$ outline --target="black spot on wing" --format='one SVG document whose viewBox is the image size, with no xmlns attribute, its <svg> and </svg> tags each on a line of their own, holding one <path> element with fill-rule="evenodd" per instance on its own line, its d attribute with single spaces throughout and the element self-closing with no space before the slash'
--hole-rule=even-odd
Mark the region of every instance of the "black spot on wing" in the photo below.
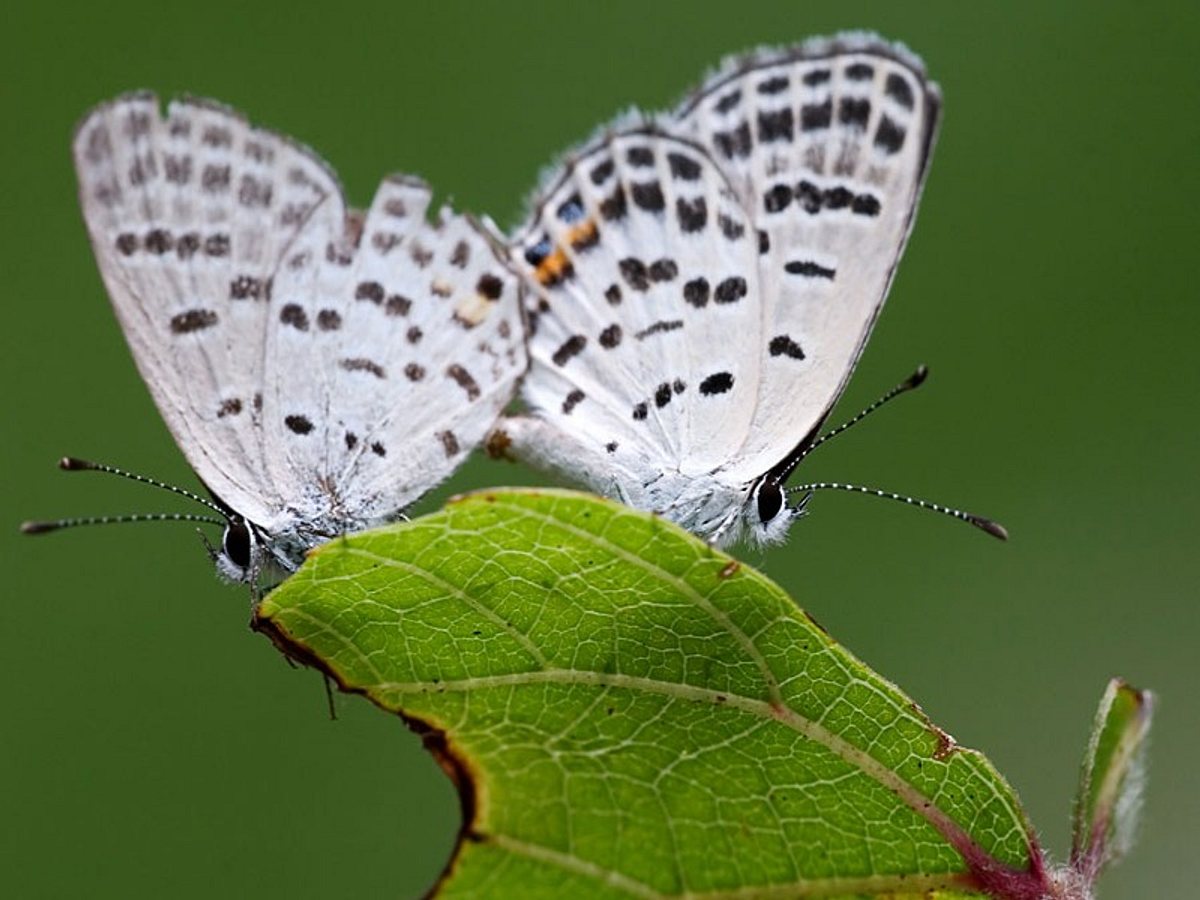
<svg viewBox="0 0 1200 900">
<path fill-rule="evenodd" d="M 305 435 L 309 433 L 313 430 L 313 424 L 308 418 L 302 415 L 289 415 L 284 418 L 284 423 L 287 428 L 297 435 Z"/>
<path fill-rule="evenodd" d="M 841 98 L 839 105 L 838 116 L 840 123 L 849 127 L 860 130 L 865 129 L 870 116 L 870 99 L 846 96 Z"/>
<path fill-rule="evenodd" d="M 896 154 L 903 146 L 906 134 L 906 130 L 886 114 L 881 117 L 874 139 L 874 144 L 889 154 Z"/>
<path fill-rule="evenodd" d="M 437 433 L 436 437 L 442 445 L 447 458 L 454 457 L 460 450 L 460 445 L 456 435 L 451 431 L 448 430 Z"/>
<path fill-rule="evenodd" d="M 748 157 L 751 151 L 752 145 L 750 130 L 747 122 L 743 121 L 736 128 L 726 131 L 713 133 L 713 139 L 719 152 L 727 159 L 744 158 Z"/>
<path fill-rule="evenodd" d="M 885 94 L 893 99 L 904 108 L 911 110 L 914 105 L 914 96 L 912 88 L 907 79 L 898 73 L 892 72 L 887 77 L 885 84 Z"/>
<path fill-rule="evenodd" d="M 687 181 L 695 181 L 700 179 L 702 169 L 699 162 L 690 157 L 678 152 L 670 152 L 667 157 L 672 176 L 677 179 Z"/>
<path fill-rule="evenodd" d="M 765 192 L 763 199 L 764 211 L 768 213 L 777 213 L 782 211 L 790 205 L 795 195 L 795 190 L 789 185 L 780 183 L 774 185 Z"/>
<path fill-rule="evenodd" d="M 723 304 L 728 304 L 736 302 L 746 295 L 748 289 L 745 279 L 739 276 L 734 276 L 723 280 L 714 288 L 713 298 L 716 303 Z"/>
<path fill-rule="evenodd" d="M 282 307 L 280 314 L 280 322 L 302 332 L 307 331 L 309 327 L 309 319 L 304 309 L 296 303 L 289 303 Z"/>
<path fill-rule="evenodd" d="M 710 294 L 710 284 L 703 276 L 685 282 L 683 289 L 683 295 L 686 302 L 697 308 L 703 308 L 709 302 Z"/>
<path fill-rule="evenodd" d="M 565 365 L 570 359 L 582 352 L 587 342 L 586 336 L 580 334 L 576 334 L 567 339 L 552 355 L 552 360 L 555 365 L 560 367 Z"/>
<path fill-rule="evenodd" d="M 619 324 L 613 323 L 604 329 L 600 334 L 598 340 L 600 346 L 606 349 L 612 349 L 616 347 L 620 344 L 622 336 L 622 330 Z"/>
<path fill-rule="evenodd" d="M 645 265 L 640 259 L 629 257 L 619 261 L 619 270 L 627 283 L 633 290 L 641 292 L 648 290 L 650 282 L 649 274 Z"/>
<path fill-rule="evenodd" d="M 488 273 L 481 276 L 476 286 L 477 292 L 487 300 L 495 301 L 500 298 L 503 288 L 503 283 L 500 278 L 493 274 Z"/>
<path fill-rule="evenodd" d="M 855 62 L 846 67 L 845 72 L 846 78 L 851 81 L 863 81 L 872 79 L 874 76 L 874 69 L 871 65 L 861 62 Z"/>
<path fill-rule="evenodd" d="M 728 215 L 722 213 L 718 215 L 718 225 L 724 237 L 731 241 L 740 239 L 745 234 L 745 227 Z"/>
<path fill-rule="evenodd" d="M 794 275 L 831 280 L 835 278 L 836 270 L 821 265 L 815 261 L 807 260 L 794 260 L 786 263 L 784 267 L 786 272 Z"/>
<path fill-rule="evenodd" d="M 210 328 L 217 324 L 218 320 L 217 312 L 210 309 L 192 309 L 172 316 L 169 322 L 169 328 L 173 334 L 185 334 Z"/>
<path fill-rule="evenodd" d="M 622 186 L 618 183 L 612 193 L 601 202 L 599 207 L 602 217 L 608 221 L 620 220 L 626 216 L 628 210 L 626 196 Z"/>
<path fill-rule="evenodd" d="M 246 275 L 239 275 L 230 284 L 230 298 L 236 300 L 248 299 L 253 300 L 269 300 L 271 295 L 272 280 Z"/>
<path fill-rule="evenodd" d="M 791 107 L 786 107 L 773 111 L 759 111 L 757 118 L 758 138 L 760 142 L 767 143 L 782 141 L 789 142 L 793 139 L 794 123 L 794 117 Z"/>
<path fill-rule="evenodd" d="M 827 99 L 820 103 L 802 105 L 800 112 L 800 130 L 806 132 L 829 128 L 832 121 L 832 99 Z"/>
<path fill-rule="evenodd" d="M 377 363 L 369 359 L 361 357 L 354 358 L 346 358 L 339 361 L 339 366 L 344 370 L 348 372 L 366 372 L 380 379 L 384 379 L 386 377 L 384 369 Z"/>
<path fill-rule="evenodd" d="M 723 114 L 727 113 L 733 109 L 741 102 L 742 94 L 741 89 L 736 89 L 721 97 L 714 105 L 716 111 Z"/>
<path fill-rule="evenodd" d="M 703 395 L 708 396 L 725 393 L 732 388 L 734 381 L 732 374 L 724 371 L 711 374 L 702 380 L 699 387 L 700 393 Z"/>
<path fill-rule="evenodd" d="M 650 279 L 655 282 L 667 282 L 673 280 L 678 274 L 678 266 L 673 259 L 666 258 L 653 261 L 650 265 L 647 270 Z"/>
<path fill-rule="evenodd" d="M 229 398 L 222 401 L 218 409 L 217 414 L 217 418 L 223 418 L 240 414 L 243 408 L 242 400 L 235 398 Z"/>
<path fill-rule="evenodd" d="M 635 182 L 631 184 L 631 191 L 634 203 L 639 207 L 648 212 L 659 212 L 665 208 L 665 200 L 660 183 L 655 180 L 647 182 Z"/>
<path fill-rule="evenodd" d="M 582 390 L 576 389 L 572 389 L 567 395 L 562 404 L 561 409 L 564 414 L 570 414 L 573 410 L 581 401 L 585 399 L 585 394 Z"/>
<path fill-rule="evenodd" d="M 479 386 L 473 377 L 462 365 L 455 363 L 447 367 L 446 371 L 446 375 L 457 383 L 466 392 L 468 399 L 472 401 L 477 399 L 481 393 Z"/>
<path fill-rule="evenodd" d="M 630 166 L 635 167 L 651 167 L 654 163 L 654 154 L 650 147 L 646 146 L 632 146 L 626 152 L 626 159 Z"/>
<path fill-rule="evenodd" d="M 872 217 L 877 216 L 881 210 L 881 206 L 879 200 L 873 196 L 868 194 L 862 194 L 855 197 L 851 204 L 851 210 L 856 214 Z"/>
<path fill-rule="evenodd" d="M 615 166 L 613 160 L 610 156 L 592 168 L 589 177 L 593 184 L 597 186 L 602 184 L 613 175 Z"/>
<path fill-rule="evenodd" d="M 691 200 L 682 197 L 676 198 L 676 213 L 680 228 L 685 233 L 693 233 L 703 230 L 707 222 L 707 210 L 705 197 L 701 196 Z"/>
<path fill-rule="evenodd" d="M 772 357 L 787 356 L 794 359 L 801 360 L 805 359 L 805 355 L 800 345 L 787 335 L 778 335 L 771 339 L 768 346 L 769 352 Z"/>
<path fill-rule="evenodd" d="M 768 96 L 780 94 L 788 90 L 790 82 L 787 76 L 783 75 L 776 75 L 759 83 L 756 88 L 757 93 Z"/>
<path fill-rule="evenodd" d="M 660 320 L 653 323 L 648 327 L 637 332 L 634 336 L 639 341 L 654 335 L 673 331 L 682 328 L 683 324 L 682 320 Z"/>
<path fill-rule="evenodd" d="M 174 239 L 171 233 L 163 229 L 151 229 L 146 235 L 144 241 L 144 246 L 147 251 L 156 255 L 163 255 L 174 247 Z"/>
<path fill-rule="evenodd" d="M 317 319 L 317 326 L 322 331 L 335 331 L 340 329 L 342 325 L 342 318 L 339 312 L 333 309 L 323 309 L 318 312 Z"/>
</svg>

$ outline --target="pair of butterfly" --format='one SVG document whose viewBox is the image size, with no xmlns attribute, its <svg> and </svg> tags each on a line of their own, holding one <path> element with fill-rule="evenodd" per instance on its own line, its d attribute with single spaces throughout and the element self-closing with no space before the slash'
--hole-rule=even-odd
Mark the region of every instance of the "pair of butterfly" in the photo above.
<svg viewBox="0 0 1200 900">
<path fill-rule="evenodd" d="M 912 53 L 870 35 L 848 34 L 730 60 L 675 112 L 653 120 L 633 114 L 562 160 L 515 237 L 507 244 L 490 223 L 443 211 L 429 223 L 430 188 L 407 175 L 386 178 L 367 213 L 348 210 L 335 175 L 313 152 L 210 101 L 170 103 L 165 120 L 153 94 L 128 95 L 97 107 L 80 125 L 73 143 L 82 207 L 100 270 L 141 374 L 176 440 L 214 500 L 183 491 L 221 516 L 170 516 L 227 526 L 215 564 L 230 579 L 256 582 L 265 566 L 293 572 L 310 548 L 333 537 L 394 520 L 484 441 L 492 454 L 526 460 L 635 507 L 659 513 L 717 544 L 780 541 L 815 489 L 868 489 L 838 484 L 803 485 L 801 501 L 789 506 L 784 485 L 797 464 L 820 442 L 819 431 L 845 387 L 884 300 L 913 221 L 936 130 L 941 98 Z M 1004 530 L 984 518 L 911 499 L 1000 535 Z M 499 419 L 522 379 L 526 414 Z M 92 520 L 26 523 L 34 533 Z M 879 402 L 919 384 L 923 369 Z M 67 468 L 120 470 L 67 459 Z"/>
</svg>

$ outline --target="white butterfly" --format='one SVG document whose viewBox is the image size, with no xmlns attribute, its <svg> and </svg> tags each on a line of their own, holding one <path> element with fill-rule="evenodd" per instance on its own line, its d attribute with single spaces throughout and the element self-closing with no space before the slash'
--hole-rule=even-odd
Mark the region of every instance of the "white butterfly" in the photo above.
<svg viewBox="0 0 1200 900">
<path fill-rule="evenodd" d="M 527 460 L 636 507 L 655 511 L 722 546 L 744 534 L 760 544 L 781 540 L 804 505 L 786 506 L 783 484 L 816 438 L 850 377 L 887 293 L 912 224 L 936 132 L 941 96 L 911 52 L 869 35 L 850 34 L 730 61 L 675 113 L 657 120 L 618 124 L 566 158 L 534 202 L 532 215 L 512 240 L 511 257 L 526 279 L 531 367 L 522 390 L 530 415 L 506 419 L 487 441 L 491 453 Z"/>
<path fill-rule="evenodd" d="M 386 178 L 367 213 L 348 210 L 335 175 L 313 152 L 285 137 L 251 126 L 236 112 L 209 101 L 189 99 L 171 103 L 164 119 L 153 94 L 120 97 L 93 110 L 79 127 L 73 144 L 82 208 L 101 273 L 141 374 L 175 439 L 228 520 L 221 551 L 213 553 L 220 573 L 230 579 L 253 581 L 266 563 L 291 572 L 310 548 L 330 538 L 390 520 L 451 473 L 495 422 L 526 363 L 516 281 L 507 271 L 485 226 L 443 209 L 434 225 L 425 220 L 431 190 L 407 175 Z"/>
</svg>

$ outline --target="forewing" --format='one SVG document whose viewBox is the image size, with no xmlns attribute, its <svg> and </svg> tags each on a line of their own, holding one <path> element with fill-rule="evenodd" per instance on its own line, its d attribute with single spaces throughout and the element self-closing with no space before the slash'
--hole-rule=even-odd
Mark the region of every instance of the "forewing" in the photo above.
<svg viewBox="0 0 1200 900">
<path fill-rule="evenodd" d="M 206 101 L 188 100 L 172 103 L 164 120 L 156 97 L 145 93 L 123 97 L 95 108 L 78 127 L 73 147 L 83 213 L 100 270 L 139 370 L 176 441 L 202 480 L 230 506 L 253 521 L 264 522 L 283 507 L 282 484 L 271 477 L 261 427 L 265 328 L 275 309 L 273 276 L 286 250 L 304 232 L 339 233 L 345 215 L 336 179 L 313 153 L 277 135 L 252 127 L 234 111 Z"/>
<path fill-rule="evenodd" d="M 757 237 L 728 182 L 700 147 L 643 125 L 609 134 L 566 160 L 536 204 L 531 219 L 515 237 L 512 256 L 525 278 L 531 366 L 522 394 L 535 413 L 593 451 L 606 454 L 616 471 L 679 471 L 690 475 L 710 472 L 743 442 L 757 389 L 759 322 L 752 287 L 758 246 Z"/>
<path fill-rule="evenodd" d="M 933 143 L 940 103 L 940 95 L 913 54 L 869 36 L 850 35 L 733 61 L 680 110 L 675 120 L 681 131 L 708 148 L 733 185 L 764 238 L 765 253 L 758 260 L 763 322 L 758 348 L 762 371 L 753 421 L 728 471 L 732 480 L 749 480 L 780 464 L 786 470 L 788 458 L 828 414 L 844 388 L 880 310 L 911 227 Z"/>
</svg>

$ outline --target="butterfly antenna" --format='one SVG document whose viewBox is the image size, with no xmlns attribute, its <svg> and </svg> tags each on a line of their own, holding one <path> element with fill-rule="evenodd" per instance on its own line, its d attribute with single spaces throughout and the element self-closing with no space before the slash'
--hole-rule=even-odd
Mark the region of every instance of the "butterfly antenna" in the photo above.
<svg viewBox="0 0 1200 900">
<path fill-rule="evenodd" d="M 23 534 L 40 534 L 79 526 L 171 521 L 224 525 L 228 524 L 229 518 L 223 509 L 211 501 L 191 491 L 145 476 L 123 470 L 117 467 L 71 457 L 63 457 L 58 464 L 60 469 L 67 471 L 94 471 L 115 475 L 185 497 L 204 506 L 218 514 L 219 518 L 207 515 L 183 513 L 132 514 L 112 516 L 77 517 L 46 521 L 26 521 L 19 526 Z"/>
<path fill-rule="evenodd" d="M 907 379 L 897 385 L 852 418 L 823 435 L 803 451 L 793 463 L 793 467 L 806 457 L 814 450 L 832 438 L 842 433 L 858 423 L 896 397 L 920 386 L 926 379 L 928 375 L 928 368 L 921 364 Z"/>
<path fill-rule="evenodd" d="M 940 504 L 903 495 L 864 486 L 851 484 L 820 482 L 788 487 L 788 494 L 804 492 L 805 496 L 798 505 L 802 508 L 806 504 L 811 493 L 820 490 L 838 490 L 865 494 L 901 502 L 955 518 L 973 525 L 1001 540 L 1008 540 L 1008 533 L 1003 526 L 992 520 L 960 510 L 947 507 Z"/>
<path fill-rule="evenodd" d="M 173 521 L 226 525 L 226 520 L 209 516 L 184 513 L 161 513 L 159 514 L 133 514 L 114 516 L 79 517 L 47 521 L 28 521 L 21 524 L 20 529 L 23 534 L 41 534 L 68 528 L 91 525 L 125 524 L 129 523 Z"/>
<path fill-rule="evenodd" d="M 207 507 L 222 516 L 220 524 L 225 524 L 228 518 L 224 510 L 212 501 L 189 490 L 150 477 L 137 474 L 109 465 L 72 457 L 63 457 L 58 464 L 60 469 L 67 471 L 92 471 L 115 475 L 130 480 L 155 487 L 187 498 Z"/>
</svg>

